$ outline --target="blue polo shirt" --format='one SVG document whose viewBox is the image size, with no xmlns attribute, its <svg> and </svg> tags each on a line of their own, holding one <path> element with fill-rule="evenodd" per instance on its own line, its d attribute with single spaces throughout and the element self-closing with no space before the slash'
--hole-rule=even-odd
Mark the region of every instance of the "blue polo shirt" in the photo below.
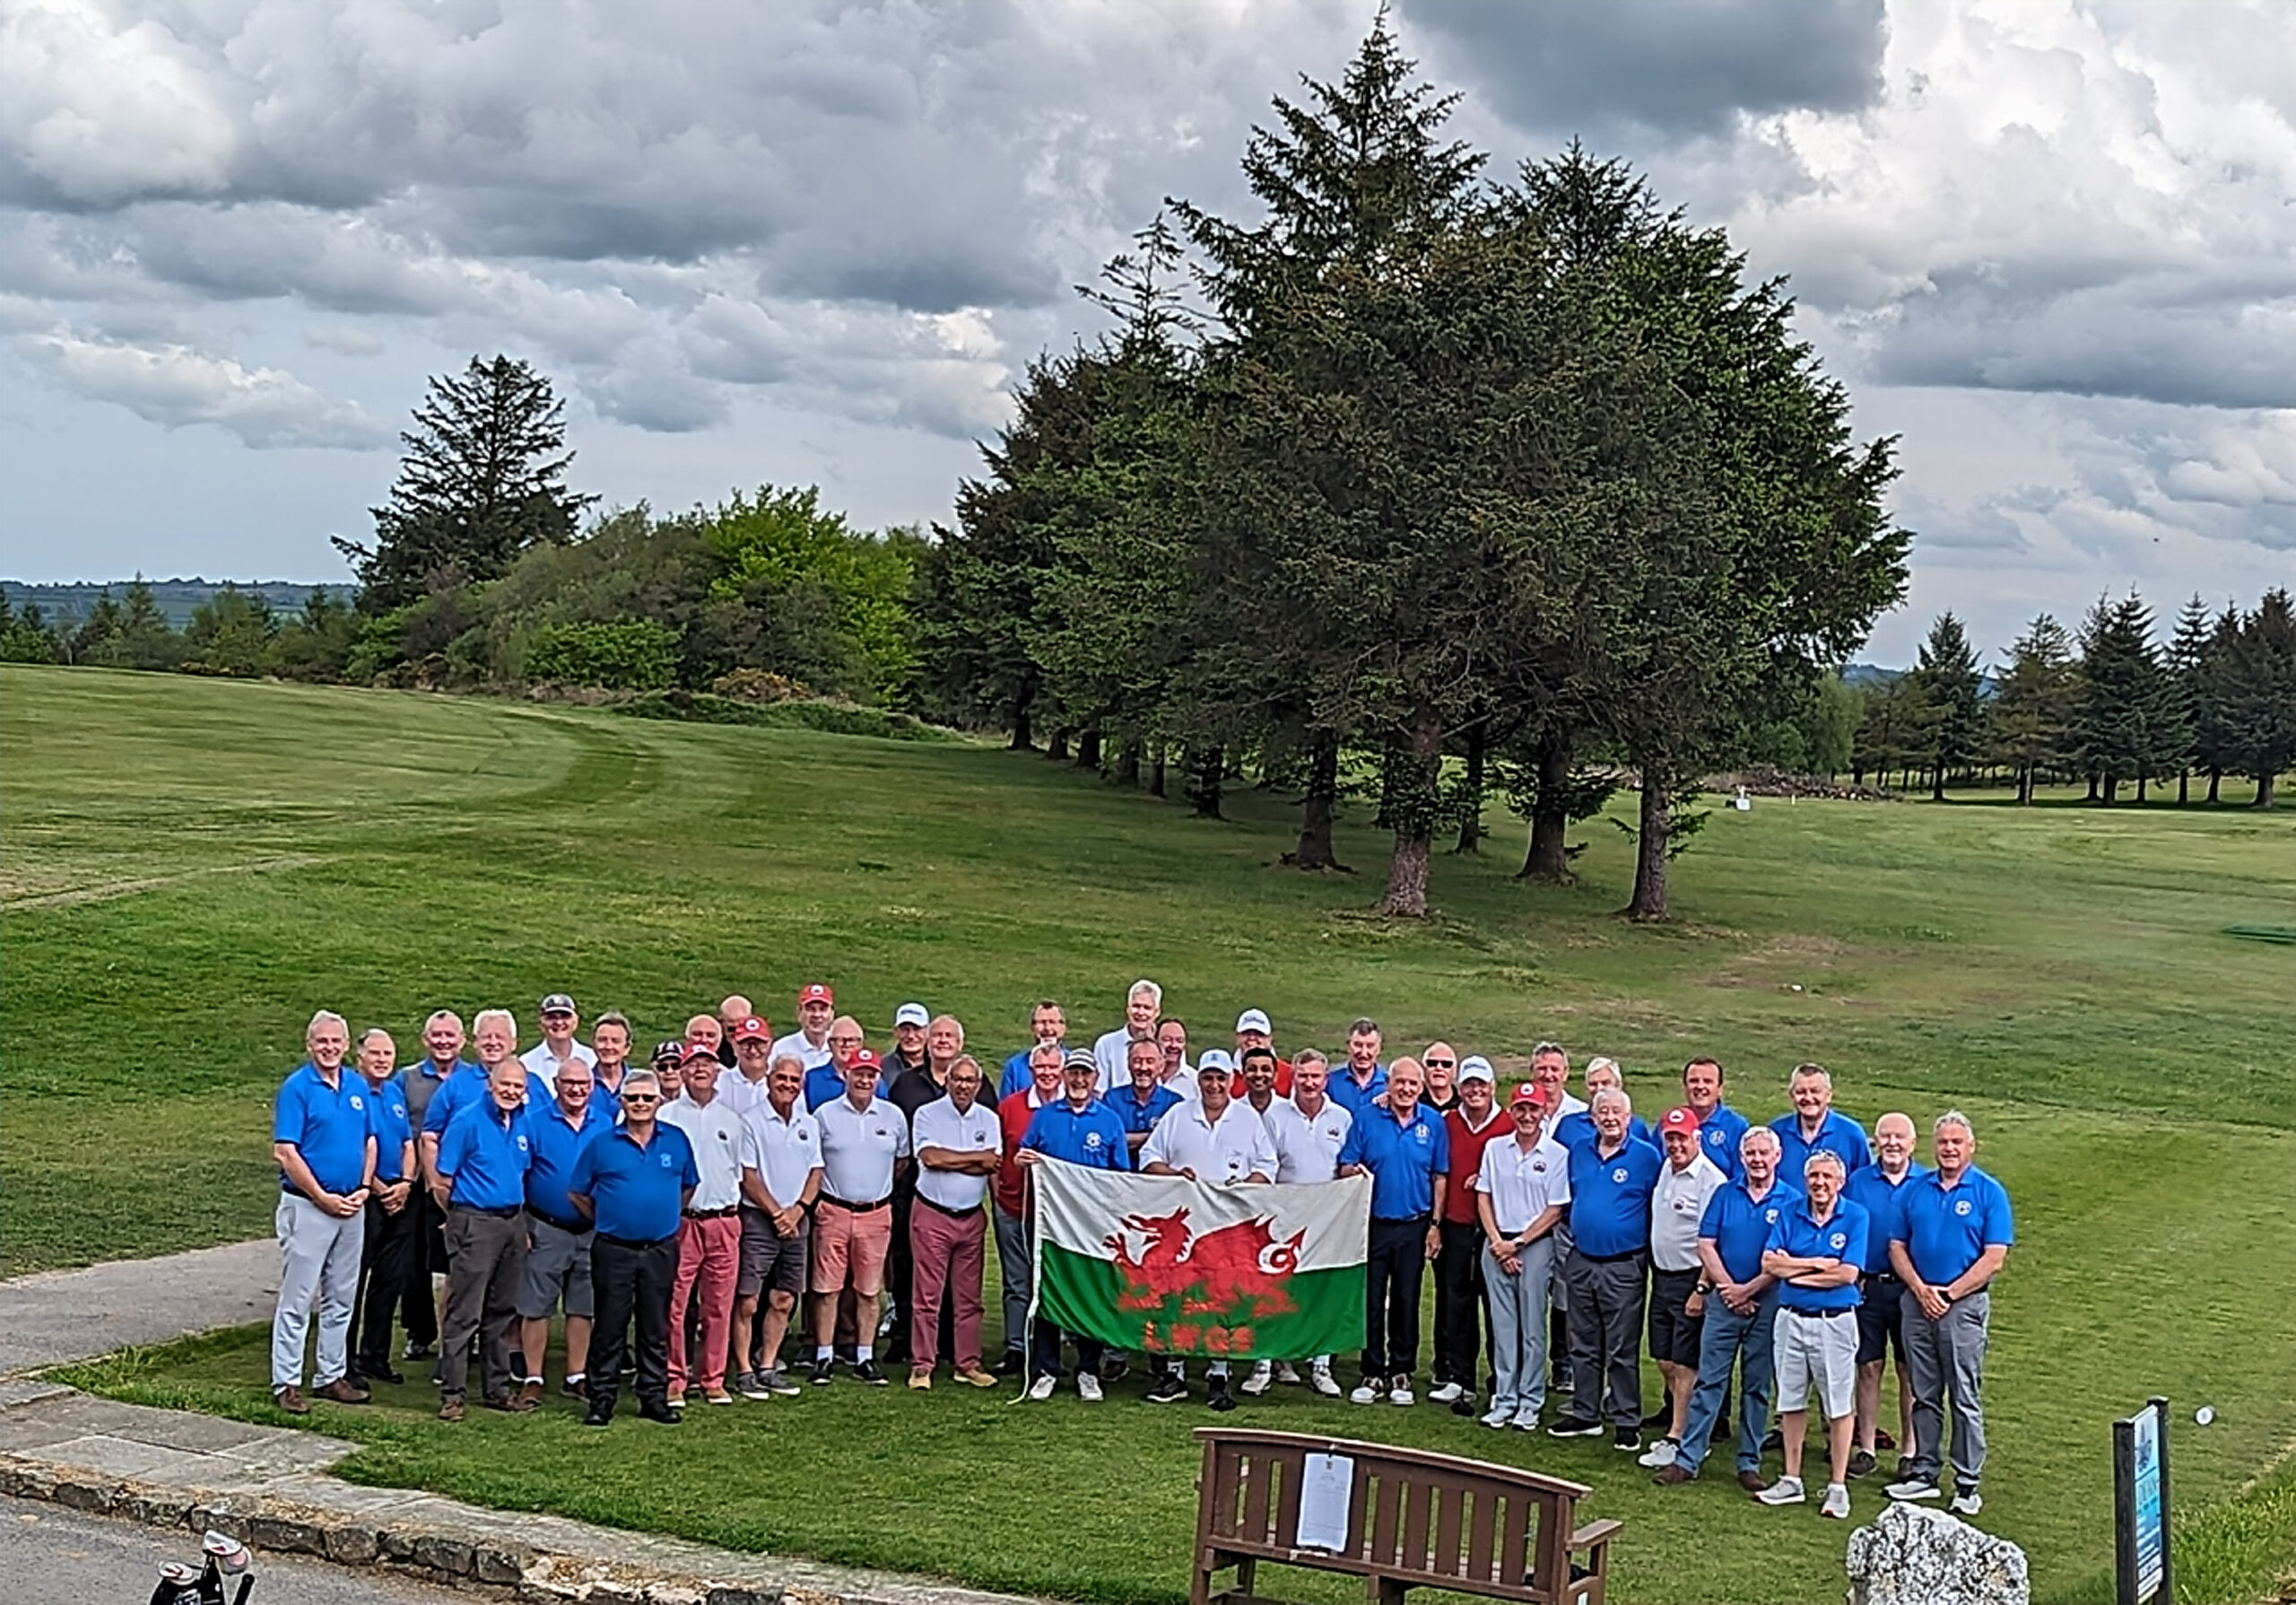
<svg viewBox="0 0 2296 1605">
<path fill-rule="evenodd" d="M 684 1191 L 698 1185 L 699 1173 L 690 1140 L 680 1128 L 657 1121 L 648 1142 L 641 1146 L 625 1127 L 604 1127 L 593 1132 L 579 1152 L 568 1180 L 568 1191 L 591 1199 L 596 1227 L 601 1234 L 628 1242 L 653 1243 L 675 1236 L 681 1226 Z"/>
<path fill-rule="evenodd" d="M 1008 1057 L 1004 1062 L 1000 1074 L 998 1101 L 1014 1092 L 1026 1090 L 1033 1085 L 1030 1064 L 1032 1049 L 1025 1049 Z"/>
<path fill-rule="evenodd" d="M 1778 1173 L 1780 1180 L 1797 1188 L 1803 1186 L 1806 1159 L 1814 1149 L 1831 1150 L 1841 1159 L 1846 1179 L 1873 1162 L 1865 1130 L 1857 1121 L 1830 1108 L 1813 1142 L 1805 1142 L 1800 1134 L 1798 1115 L 1791 1112 L 1770 1122 L 1770 1127 L 1779 1137 L 1781 1148 Z"/>
<path fill-rule="evenodd" d="M 1617 1152 L 1604 1159 L 1597 1143 L 1583 1143 L 1568 1149 L 1571 1196 L 1569 1213 L 1572 1240 L 1578 1251 L 1590 1258 L 1607 1260 L 1648 1248 L 1650 1200 L 1665 1159 L 1658 1147 L 1629 1136 Z"/>
<path fill-rule="evenodd" d="M 1365 1104 L 1361 1114 L 1353 1119 L 1336 1158 L 1339 1166 L 1361 1165 L 1372 1178 L 1370 1213 L 1374 1220 L 1405 1220 L 1430 1214 L 1433 1207 L 1433 1179 L 1448 1172 L 1448 1138 L 1442 1114 L 1423 1103 L 1415 1103 L 1409 1122 L 1399 1121 L 1392 1112 Z"/>
<path fill-rule="evenodd" d="M 1567 1150 L 1582 1146 L 1593 1146 L 1600 1138 L 1588 1110 L 1578 1110 L 1569 1113 L 1554 1123 L 1552 1134 L 1556 1141 Z M 1642 1116 L 1631 1114 L 1626 1133 L 1631 1140 L 1657 1147 L 1660 1145 Z"/>
<path fill-rule="evenodd" d="M 404 1179 L 400 1159 L 413 1134 L 403 1086 L 395 1077 L 386 1080 L 378 1089 L 368 1083 L 367 1095 L 370 1129 L 377 1143 L 376 1179 L 383 1182 L 395 1182 Z"/>
<path fill-rule="evenodd" d="M 1932 1173 L 1918 1163 L 1910 1163 L 1906 1180 L 1894 1185 L 1885 1178 L 1877 1162 L 1851 1173 L 1843 1185 L 1842 1196 L 1864 1208 L 1869 1217 L 1869 1242 L 1862 1269 L 1869 1275 L 1891 1270 L 1888 1251 L 1891 1224 L 1896 1219 L 1898 1196 L 1915 1180 Z"/>
<path fill-rule="evenodd" d="M 344 1194 L 357 1190 L 365 1181 L 367 1145 L 372 1134 L 370 1090 L 364 1078 L 346 1064 L 338 1070 L 336 1085 L 332 1088 L 308 1060 L 286 1078 L 274 1100 L 274 1142 L 292 1143 L 323 1191 Z M 282 1191 L 299 1191 L 282 1171 Z"/>
<path fill-rule="evenodd" d="M 532 1147 L 524 1109 L 505 1112 L 491 1099 L 466 1105 L 449 1122 L 439 1141 L 436 1165 L 440 1175 L 449 1179 L 449 1203 L 481 1209 L 518 1208 L 525 1203 L 525 1178 L 532 1162 Z"/>
<path fill-rule="evenodd" d="M 1935 1172 L 1899 1187 L 1887 1235 L 1905 1243 L 1916 1271 L 1923 1280 L 1941 1287 L 1965 1273 L 1990 1245 L 2014 1243 L 2011 1206 L 2005 1189 L 1994 1177 L 1971 1165 L 1950 1189 Z"/>
<path fill-rule="evenodd" d="M 1163 1114 L 1182 1101 L 1178 1094 L 1163 1086 L 1153 1086 L 1144 1104 L 1138 1099 L 1133 1087 L 1127 1083 L 1102 1098 L 1117 1114 L 1127 1133 L 1141 1134 L 1151 1132 Z"/>
<path fill-rule="evenodd" d="M 1744 1117 L 1724 1103 L 1718 1105 L 1711 1114 L 1701 1118 L 1699 1134 L 1701 1147 L 1707 1156 L 1725 1175 L 1735 1181 L 1742 1179 L 1744 1173 L 1739 1153 L 1739 1141 L 1751 1124 Z"/>
<path fill-rule="evenodd" d="M 1050 1158 L 1091 1167 L 1127 1171 L 1134 1168 L 1126 1138 L 1125 1124 L 1105 1101 L 1096 1096 L 1079 1112 L 1065 1099 L 1043 1105 L 1033 1114 L 1022 1139 L 1022 1147 L 1037 1151 Z"/>
<path fill-rule="evenodd" d="M 1711 1196 L 1702 1217 L 1699 1234 L 1701 1239 L 1712 1240 L 1731 1281 L 1744 1283 L 1760 1274 L 1761 1255 L 1769 1244 L 1770 1232 L 1785 1213 L 1804 1202 L 1801 1192 L 1776 1181 L 1759 1203 L 1751 1197 L 1742 1178 Z"/>
<path fill-rule="evenodd" d="M 1838 1199 L 1831 1218 L 1822 1226 L 1812 1217 L 1807 1199 L 1797 1199 L 1770 1229 L 1766 1247 L 1799 1257 L 1840 1259 L 1862 1264 L 1866 1257 L 1870 1219 L 1863 1207 L 1844 1198 Z M 1818 1290 L 1781 1282 L 1779 1298 L 1786 1308 L 1805 1311 L 1837 1312 L 1856 1309 L 1862 1296 L 1856 1283 Z"/>
<path fill-rule="evenodd" d="M 1360 1116 L 1363 1110 L 1373 1107 L 1371 1101 L 1387 1092 L 1387 1072 L 1385 1064 L 1376 1064 L 1368 1086 L 1359 1087 L 1345 1060 L 1329 1068 L 1326 1087 L 1327 1097 L 1345 1109 L 1353 1116 Z"/>
<path fill-rule="evenodd" d="M 484 1097 L 489 1081 L 483 1066 L 468 1061 L 460 1064 L 455 1072 L 444 1079 L 431 1097 L 423 1115 L 422 1128 L 424 1133 L 442 1134 L 454 1115 L 469 1103 Z"/>
<path fill-rule="evenodd" d="M 524 1113 L 530 1145 L 531 1163 L 525 1178 L 524 1199 L 529 1210 L 570 1232 L 586 1230 L 568 1197 L 570 1177 L 581 1150 L 597 1131 L 614 1123 L 594 1101 L 586 1103 L 580 1128 L 570 1125 L 554 1101 L 546 1104 L 529 1103 Z"/>
</svg>

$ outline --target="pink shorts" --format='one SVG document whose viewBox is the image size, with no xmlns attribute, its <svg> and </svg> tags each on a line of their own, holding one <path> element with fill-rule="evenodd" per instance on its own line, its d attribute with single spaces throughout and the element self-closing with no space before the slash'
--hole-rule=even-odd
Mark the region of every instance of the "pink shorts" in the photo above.
<svg viewBox="0 0 2296 1605">
<path fill-rule="evenodd" d="M 860 1296 L 874 1298 L 883 1289 L 884 1269 L 891 1243 L 892 1214 L 889 1201 L 868 1212 L 855 1213 L 824 1198 L 816 1208 L 813 1223 L 813 1293 L 820 1295 L 843 1292 L 849 1278 L 853 1291 Z"/>
</svg>

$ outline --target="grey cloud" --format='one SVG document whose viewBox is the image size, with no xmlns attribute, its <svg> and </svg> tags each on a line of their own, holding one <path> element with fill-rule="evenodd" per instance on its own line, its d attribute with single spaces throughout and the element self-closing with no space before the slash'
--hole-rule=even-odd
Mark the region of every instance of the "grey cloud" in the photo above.
<svg viewBox="0 0 2296 1605">
<path fill-rule="evenodd" d="M 371 449 L 389 445 L 396 436 L 355 403 L 337 402 L 290 373 L 271 368 L 254 368 L 182 345 L 144 345 L 87 336 L 60 326 L 18 338 L 16 350 L 25 361 L 62 388 L 98 400 L 117 403 L 149 421 L 171 429 L 203 423 L 217 424 L 251 448 L 326 447 Z"/>
<path fill-rule="evenodd" d="M 303 336 L 307 344 L 316 348 L 332 351 L 341 355 L 364 357 L 380 354 L 385 348 L 384 343 L 376 334 L 345 323 L 308 326 Z"/>
</svg>

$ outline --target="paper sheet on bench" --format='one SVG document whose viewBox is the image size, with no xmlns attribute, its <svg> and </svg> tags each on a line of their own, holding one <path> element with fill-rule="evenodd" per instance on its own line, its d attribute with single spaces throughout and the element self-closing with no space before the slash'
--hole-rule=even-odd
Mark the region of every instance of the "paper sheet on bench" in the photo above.
<svg viewBox="0 0 2296 1605">
<path fill-rule="evenodd" d="M 1343 1553 L 1347 1548 L 1354 1468 L 1351 1456 L 1309 1452 L 1304 1456 L 1300 1501 L 1296 1531 L 1299 1547 Z"/>
</svg>

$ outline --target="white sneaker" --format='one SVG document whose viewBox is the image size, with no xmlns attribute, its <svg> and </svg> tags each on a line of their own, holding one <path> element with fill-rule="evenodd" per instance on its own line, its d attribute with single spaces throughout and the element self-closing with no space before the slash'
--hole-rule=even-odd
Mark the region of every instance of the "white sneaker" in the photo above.
<svg viewBox="0 0 2296 1605">
<path fill-rule="evenodd" d="M 1041 1374 L 1030 1384 L 1025 1396 L 1029 1400 L 1040 1402 L 1052 1399 L 1056 1385 L 1056 1380 L 1051 1374 Z"/>
<path fill-rule="evenodd" d="M 1388 1402 L 1399 1406 L 1410 1406 L 1415 1402 L 1415 1396 L 1407 1376 L 1396 1377 L 1387 1393 Z"/>
<path fill-rule="evenodd" d="M 1949 1505 L 1950 1511 L 1956 1515 L 1967 1517 L 1978 1515 L 1983 1507 L 1982 1497 L 1977 1490 L 1971 1489 L 1956 1495 Z"/>
<path fill-rule="evenodd" d="M 1275 1382 L 1284 1385 L 1300 1385 L 1302 1379 L 1295 1365 L 1290 1361 L 1277 1363 L 1275 1370 Z"/>
<path fill-rule="evenodd" d="M 1368 1380 L 1349 1392 L 1350 1402 L 1360 1405 L 1369 1405 L 1374 1403 L 1379 1399 L 1381 1391 L 1373 1382 Z"/>
<path fill-rule="evenodd" d="M 1758 1501 L 1770 1505 L 1782 1505 L 1806 1502 L 1806 1495 L 1802 1479 L 1791 1477 L 1781 1477 L 1778 1481 L 1752 1496 Z"/>
<path fill-rule="evenodd" d="M 1095 1403 L 1102 1401 L 1104 1396 L 1101 1383 L 1098 1375 L 1089 1371 L 1080 1371 L 1076 1378 L 1078 1396 L 1083 1402 Z"/>
<path fill-rule="evenodd" d="M 1341 1396 L 1343 1391 L 1334 1376 L 1328 1365 L 1312 1366 L 1309 1376 L 1310 1384 L 1316 1392 L 1322 1396 L 1335 1398 Z"/>
<path fill-rule="evenodd" d="M 1935 1500 L 1940 1497 L 1940 1488 L 1935 1480 L 1917 1477 L 1887 1485 L 1884 1489 L 1885 1495 L 1892 1499 L 1902 1501 L 1919 1501 Z"/>
<path fill-rule="evenodd" d="M 1850 1516 L 1850 1500 L 1846 1486 L 1838 1482 L 1828 1486 L 1822 1499 L 1820 1513 L 1822 1517 L 1846 1520 Z"/>
<path fill-rule="evenodd" d="M 1429 1395 L 1430 1402 L 1448 1405 L 1462 1397 L 1465 1391 L 1461 1385 L 1454 1382 L 1447 1382 L 1431 1390 Z"/>
<path fill-rule="evenodd" d="M 1516 1415 L 1511 1423 L 1514 1429 L 1527 1433 L 1536 1433 L 1539 1429 L 1539 1417 L 1535 1411 L 1522 1411 Z"/>
<path fill-rule="evenodd" d="M 1247 1396 L 1258 1396 L 1265 1393 L 1274 1383 L 1274 1371 L 1271 1362 L 1262 1361 L 1256 1363 L 1251 1372 L 1240 1385 L 1240 1391 Z"/>
<path fill-rule="evenodd" d="M 1483 1426 L 1495 1429 L 1503 1429 L 1514 1420 L 1516 1413 L 1512 1406 L 1493 1408 L 1479 1418 Z"/>
<path fill-rule="evenodd" d="M 1637 1465 L 1654 1470 L 1674 1465 L 1677 1458 L 1678 1447 L 1674 1441 L 1661 1437 L 1647 1451 L 1638 1457 Z"/>
</svg>

